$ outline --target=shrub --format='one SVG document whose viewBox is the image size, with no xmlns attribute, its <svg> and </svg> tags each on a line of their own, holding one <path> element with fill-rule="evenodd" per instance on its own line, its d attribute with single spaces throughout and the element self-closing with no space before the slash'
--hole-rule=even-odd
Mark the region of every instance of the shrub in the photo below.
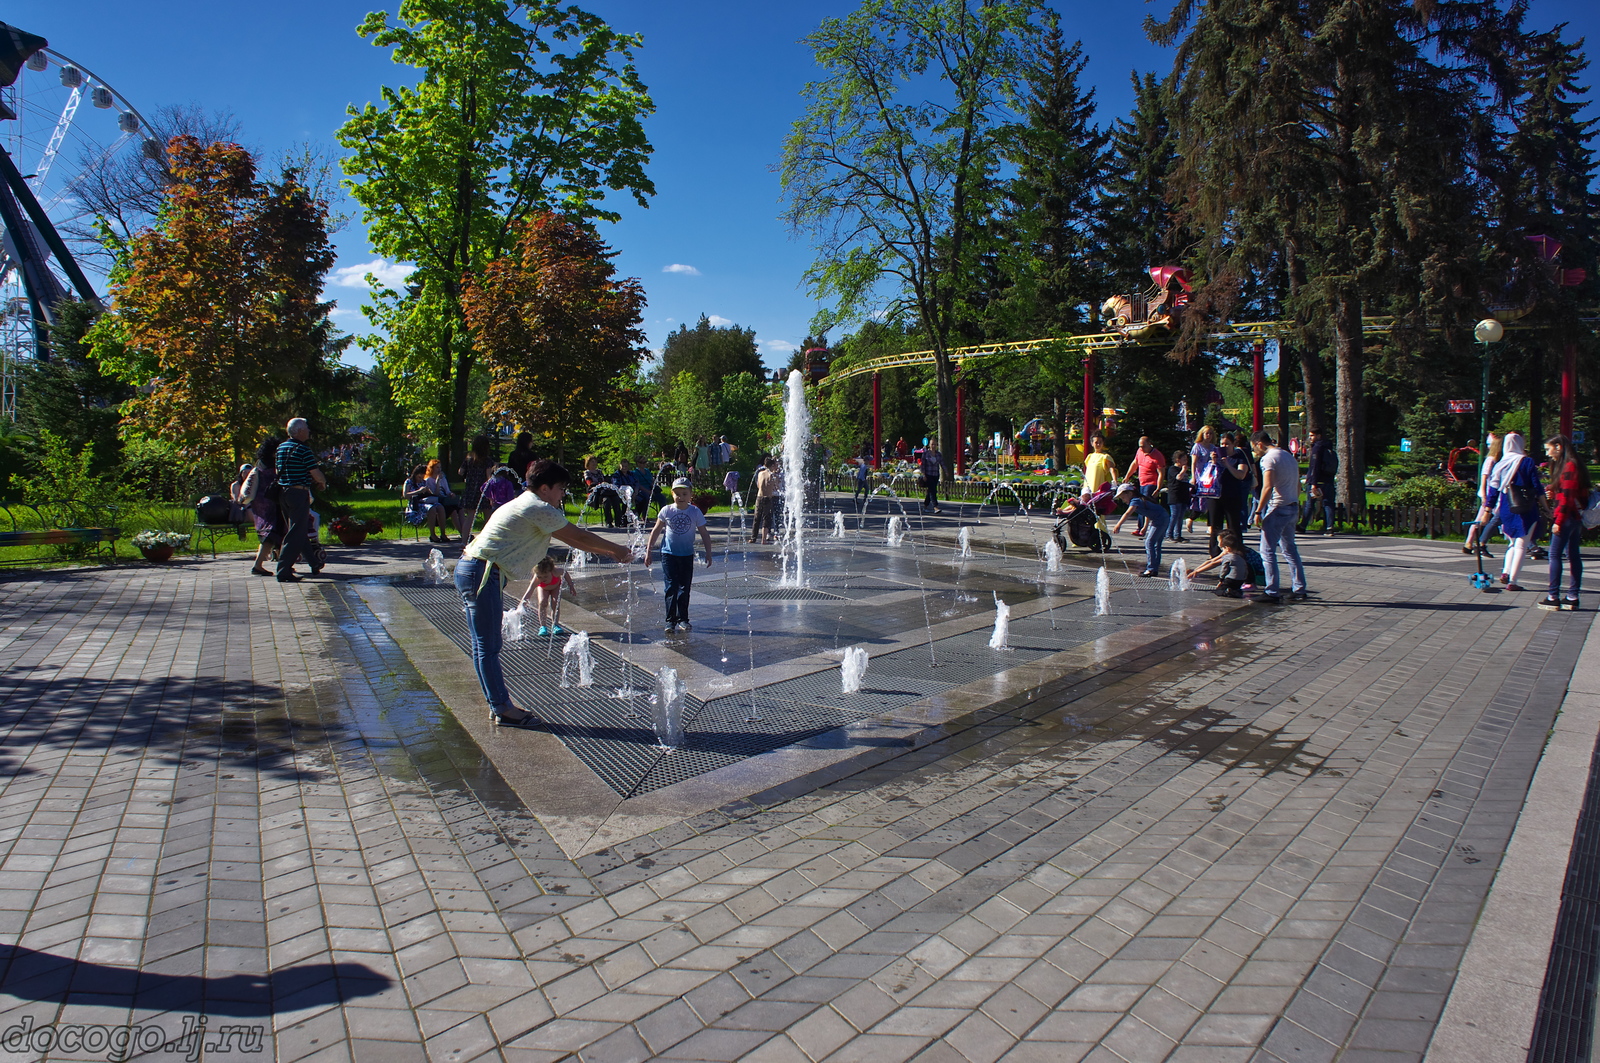
<svg viewBox="0 0 1600 1063">
<path fill-rule="evenodd" d="M 1384 505 L 1420 507 L 1470 509 L 1476 505 L 1476 492 L 1471 484 L 1451 482 L 1441 476 L 1427 475 L 1409 478 L 1386 492 L 1382 500 Z"/>
</svg>

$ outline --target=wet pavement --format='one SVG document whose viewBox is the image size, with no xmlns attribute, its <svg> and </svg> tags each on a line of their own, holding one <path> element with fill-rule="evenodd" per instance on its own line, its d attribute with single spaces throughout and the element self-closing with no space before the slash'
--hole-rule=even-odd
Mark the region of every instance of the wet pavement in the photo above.
<svg viewBox="0 0 1600 1063">
<path fill-rule="evenodd" d="M 1115 623 L 1088 616 L 1092 567 L 1045 573 L 1036 551 L 1047 528 L 991 512 L 965 565 L 955 557 L 953 518 L 914 527 L 909 553 L 880 550 L 876 528 L 814 555 L 818 600 L 761 599 L 767 556 L 718 539 L 728 576 L 700 575 L 688 641 L 618 624 L 615 569 L 585 572 L 579 617 L 642 673 L 676 659 L 704 704 L 753 698 L 762 713 L 842 705 L 814 680 L 840 646 L 867 641 L 885 660 L 867 686 L 909 696 L 802 741 L 652 788 L 610 786 L 559 733 L 490 731 L 462 650 L 403 594 L 427 545 L 389 544 L 335 554 L 334 567 L 361 580 L 278 586 L 234 559 L 14 576 L 0 584 L 0 779 L 1 1054 L 10 1059 L 109 1058 L 118 1041 L 149 1058 L 263 1049 L 280 1059 L 516 1059 L 1043 1060 L 1420 1059 L 1429 1045 L 1588 635 L 1592 615 L 1538 612 L 1527 595 L 1477 593 L 1453 544 L 1307 541 L 1314 601 L 1274 610 L 1151 589 Z M 1013 607 L 1015 653 L 985 680 L 977 667 L 996 592 Z M 976 671 L 955 684 L 886 660 L 931 642 Z M 520 675 L 530 697 L 554 678 L 531 647 Z M 642 732 L 609 737 L 619 749 L 650 745 Z M 741 731 L 728 714 L 712 747 Z M 660 604 L 636 593 L 635 620 Z"/>
</svg>

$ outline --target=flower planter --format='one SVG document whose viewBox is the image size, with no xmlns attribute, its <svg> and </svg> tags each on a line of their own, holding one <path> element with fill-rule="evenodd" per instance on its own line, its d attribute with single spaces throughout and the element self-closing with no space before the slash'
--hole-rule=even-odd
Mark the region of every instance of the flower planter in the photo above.
<svg viewBox="0 0 1600 1063">
<path fill-rule="evenodd" d="M 174 553 L 174 547 L 167 545 L 159 545 L 157 546 L 140 548 L 145 560 L 153 562 L 164 562 L 170 559 Z"/>
<path fill-rule="evenodd" d="M 368 536 L 368 532 L 364 530 L 354 531 L 335 531 L 335 535 L 342 544 L 347 547 L 359 547 L 365 542 Z"/>
</svg>

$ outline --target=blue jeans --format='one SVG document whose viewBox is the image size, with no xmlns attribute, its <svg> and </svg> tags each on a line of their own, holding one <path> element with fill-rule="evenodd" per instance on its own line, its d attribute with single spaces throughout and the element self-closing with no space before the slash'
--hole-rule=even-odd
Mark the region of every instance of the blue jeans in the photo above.
<svg viewBox="0 0 1600 1063">
<path fill-rule="evenodd" d="M 1129 508 L 1137 513 L 1140 518 L 1147 520 L 1150 526 L 1144 540 L 1146 559 L 1145 571 L 1159 572 L 1162 556 L 1163 540 L 1168 530 L 1170 518 L 1167 507 L 1155 503 L 1142 496 L 1137 496 L 1131 500 Z"/>
<path fill-rule="evenodd" d="M 1306 580 L 1303 566 L 1295 541 L 1296 507 L 1280 506 L 1262 515 L 1259 548 L 1264 564 L 1266 579 L 1265 594 L 1274 595 L 1280 594 L 1280 585 L 1277 551 L 1280 547 L 1289 563 L 1292 590 L 1297 593 L 1306 591 Z"/>
<path fill-rule="evenodd" d="M 505 684 L 500 659 L 502 644 L 502 601 L 499 571 L 492 572 L 482 591 L 478 589 L 488 562 L 463 557 L 456 565 L 453 580 L 462 600 L 472 642 L 472 662 L 482 690 L 491 709 L 497 712 L 508 710 L 513 706 Z"/>
<path fill-rule="evenodd" d="M 694 569 L 694 555 L 682 555 L 662 554 L 662 561 L 666 615 L 666 624 L 689 622 L 688 607 Z"/>
<path fill-rule="evenodd" d="M 1171 541 L 1178 541 L 1181 537 L 1182 523 L 1187 506 L 1179 504 L 1169 504 L 1168 508 L 1170 521 L 1166 538 Z"/>
<path fill-rule="evenodd" d="M 1550 596 L 1558 596 L 1561 590 L 1564 558 L 1570 562 L 1571 578 L 1570 598 L 1576 599 L 1580 595 L 1582 578 L 1582 564 L 1580 550 L 1580 542 L 1584 529 L 1581 519 L 1563 524 L 1560 533 L 1552 535 L 1549 548 L 1549 582 L 1548 591 Z"/>
</svg>

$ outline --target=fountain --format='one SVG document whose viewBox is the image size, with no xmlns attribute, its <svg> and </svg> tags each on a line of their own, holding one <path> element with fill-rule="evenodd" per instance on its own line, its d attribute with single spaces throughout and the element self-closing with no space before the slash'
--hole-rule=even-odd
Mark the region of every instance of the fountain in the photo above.
<svg viewBox="0 0 1600 1063">
<path fill-rule="evenodd" d="M 904 542 L 907 534 L 905 518 L 899 515 L 891 516 L 887 524 L 886 543 L 889 547 L 900 547 Z"/>
<path fill-rule="evenodd" d="M 586 632 L 574 632 L 568 639 L 563 648 L 563 659 L 560 686 L 569 688 L 569 665 L 576 662 L 578 676 L 577 687 L 589 687 L 593 685 L 593 659 L 590 644 L 590 635 Z"/>
<path fill-rule="evenodd" d="M 1111 588 L 1108 570 L 1103 564 L 1099 569 L 1096 576 L 1095 605 L 1094 616 L 1101 616 L 1110 615 L 1110 606 Z"/>
<path fill-rule="evenodd" d="M 845 649 L 841 665 L 842 689 L 844 694 L 856 693 L 860 691 L 863 677 L 868 667 L 869 655 L 865 646 L 853 646 Z"/>
<path fill-rule="evenodd" d="M 443 556 L 439 549 L 433 548 L 429 552 L 423 566 L 425 582 L 432 584 L 443 584 L 450 581 L 450 575 L 444 563 Z"/>
<path fill-rule="evenodd" d="M 587 567 L 588 559 L 588 554 L 584 551 L 573 548 L 569 550 L 569 557 L 568 561 L 569 567 L 575 571 L 579 571 L 583 570 Z"/>
<path fill-rule="evenodd" d="M 525 607 L 519 603 L 515 608 L 503 613 L 502 620 L 502 642 L 514 642 L 521 641 L 524 637 L 524 625 Z"/>
<path fill-rule="evenodd" d="M 832 537 L 836 539 L 842 539 L 846 537 L 846 528 L 844 511 L 835 511 L 833 523 L 833 533 Z"/>
<path fill-rule="evenodd" d="M 995 617 L 993 631 L 988 644 L 991 649 L 1002 650 L 1008 649 L 1009 623 L 1010 607 L 998 597 L 997 592 L 994 596 L 995 606 Z"/>
<path fill-rule="evenodd" d="M 959 558 L 964 559 L 969 559 L 973 557 L 973 553 L 971 545 L 971 526 L 962 526 L 958 533 Z"/>
<path fill-rule="evenodd" d="M 1173 561 L 1169 571 L 1169 585 L 1171 590 L 1175 591 L 1186 592 L 1192 589 L 1192 581 L 1187 571 L 1185 559 L 1180 557 Z"/>
<path fill-rule="evenodd" d="M 810 439 L 811 417 L 805 401 L 803 373 L 795 369 L 788 377 L 782 462 L 784 512 L 780 551 L 784 564 L 784 574 L 778 585 L 788 587 L 805 587 L 803 523 L 804 519 L 806 452 Z"/>
<path fill-rule="evenodd" d="M 657 693 L 652 699 L 653 725 L 660 749 L 670 752 L 679 749 L 685 744 L 684 724 L 682 718 L 683 702 L 687 688 L 675 669 L 664 665 L 657 673 Z"/>
<path fill-rule="evenodd" d="M 1054 573 L 1061 571 L 1062 552 L 1059 544 L 1053 537 L 1046 541 L 1044 550 L 1045 554 L 1045 567 L 1047 572 Z"/>
</svg>

